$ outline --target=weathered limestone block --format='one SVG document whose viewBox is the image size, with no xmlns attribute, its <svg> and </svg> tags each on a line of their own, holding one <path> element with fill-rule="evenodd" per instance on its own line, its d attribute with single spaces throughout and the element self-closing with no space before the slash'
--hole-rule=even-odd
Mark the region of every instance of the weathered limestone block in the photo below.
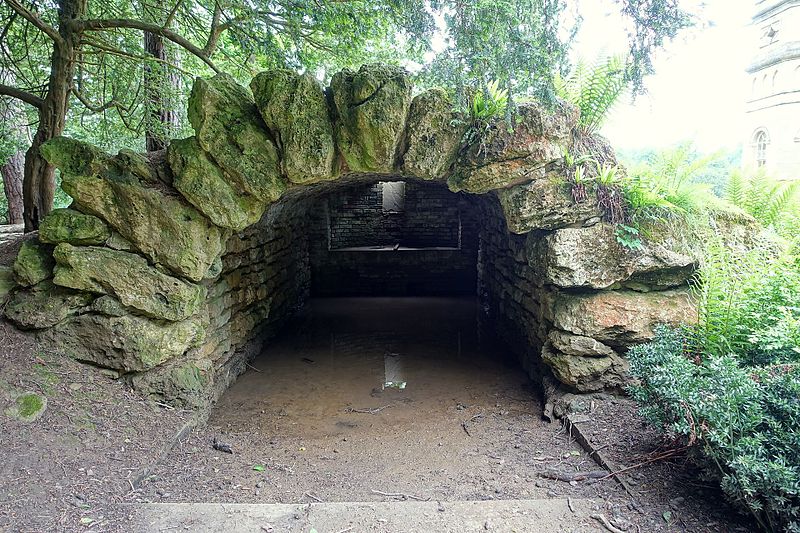
<svg viewBox="0 0 800 533">
<path fill-rule="evenodd" d="M 415 97 L 411 102 L 406 129 L 402 167 L 403 172 L 426 180 L 441 179 L 449 169 L 456 155 L 467 126 L 466 119 L 453 111 L 453 105 L 446 92 L 440 89 L 431 89 Z"/>
<path fill-rule="evenodd" d="M 676 253 L 657 243 L 645 241 L 643 249 L 633 250 L 617 243 L 613 224 L 597 224 L 591 227 L 559 229 L 541 238 L 528 237 L 530 265 L 543 277 L 544 282 L 562 287 L 587 287 L 597 289 L 612 287 L 629 286 L 633 288 L 652 288 L 661 289 L 685 284 L 692 274 L 696 266 L 695 260 L 688 256 Z"/>
<path fill-rule="evenodd" d="M 196 78 L 189 101 L 188 117 L 201 147 L 208 152 L 234 184 L 242 191 L 251 195 L 268 204 L 278 199 L 287 186 L 280 173 L 279 166 L 280 159 L 276 148 L 271 140 L 259 115 L 250 91 L 225 74 L 219 74 L 211 79 Z"/>
<path fill-rule="evenodd" d="M 13 270 L 17 281 L 20 285 L 27 286 L 32 286 L 37 284 L 52 276 L 52 271 L 54 263 L 50 247 L 45 246 L 36 240 L 26 240 L 22 245 L 19 251 L 13 266 Z"/>
<path fill-rule="evenodd" d="M 258 221 L 264 213 L 267 204 L 256 198 L 242 193 L 228 183 L 222 170 L 212 162 L 197 142 L 195 137 L 172 141 L 168 149 L 168 160 L 174 174 L 173 185 L 192 205 L 204 214 L 216 225 L 236 231 L 240 231 Z"/>
<path fill-rule="evenodd" d="M 13 268 L 8 266 L 0 266 L 0 306 L 8 299 L 9 294 L 17 285 L 14 275 Z"/>
<path fill-rule="evenodd" d="M 208 405 L 213 387 L 214 369 L 213 364 L 207 359 L 189 357 L 188 355 L 143 373 L 138 373 L 131 376 L 131 384 L 134 389 L 145 396 L 180 407 L 189 408 L 201 408 Z"/>
<path fill-rule="evenodd" d="M 696 322 L 697 316 L 687 288 L 653 292 L 621 291 L 603 291 L 587 294 L 575 294 L 560 292 L 549 295 L 552 300 L 549 318 L 556 328 L 575 334 L 593 338 L 617 349 L 652 340 L 654 326 L 661 324 L 677 326 Z"/>
<path fill-rule="evenodd" d="M 479 193 L 512 186 L 543 178 L 563 157 L 563 151 L 570 146 L 572 139 L 571 133 L 578 120 L 578 109 L 562 101 L 552 113 L 545 110 L 540 104 L 528 103 L 520 105 L 512 128 L 502 119 L 496 119 L 480 132 L 478 138 L 460 154 L 454 172 L 448 180 L 451 190 Z"/>
<path fill-rule="evenodd" d="M 55 209 L 42 220 L 39 230 L 39 238 L 41 242 L 56 244 L 64 242 L 75 245 L 94 245 L 104 243 L 111 235 L 109 228 L 100 218 L 71 209 Z"/>
<path fill-rule="evenodd" d="M 165 274 L 150 266 L 144 258 L 135 254 L 98 247 L 75 247 L 65 242 L 57 246 L 53 254 L 57 263 L 53 282 L 58 285 L 84 291 L 113 295 L 124 305 L 137 309 L 147 316 L 172 321 L 178 321 L 189 317 L 199 310 L 205 298 L 205 288 Z"/>
<path fill-rule="evenodd" d="M 542 348 L 542 359 L 559 381 L 581 392 L 590 392 L 604 390 L 620 389 L 625 385 L 628 366 L 626 361 L 613 353 L 607 356 L 599 357 L 566 354 L 554 349 L 552 345 L 548 343 Z"/>
<path fill-rule="evenodd" d="M 338 117 L 334 127 L 337 145 L 344 158 L 349 170 L 355 172 L 379 172 L 388 173 L 394 170 L 395 159 L 405 126 L 407 113 L 411 99 L 412 85 L 404 69 L 386 65 L 364 65 L 356 72 L 346 69 L 334 75 L 331 84 L 333 99 Z"/>
<path fill-rule="evenodd" d="M 567 355 L 577 355 L 591 357 L 608 357 L 616 354 L 611 348 L 593 338 L 577 335 L 554 329 L 548 335 L 548 340 L 553 349 Z"/>
<path fill-rule="evenodd" d="M 4 310 L 5 316 L 12 322 L 22 329 L 41 329 L 51 327 L 59 323 L 78 312 L 84 310 L 91 302 L 94 296 L 90 294 L 75 291 L 57 286 L 48 280 L 41 283 L 27 290 L 14 292 Z"/>
<path fill-rule="evenodd" d="M 69 168 L 71 173 L 62 173 L 62 187 L 74 200 L 80 210 L 102 218 L 155 263 L 163 264 L 174 272 L 195 281 L 202 279 L 222 251 L 224 234 L 222 230 L 173 191 L 166 189 L 155 176 L 141 177 L 148 168 L 128 167 L 126 161 L 132 160 L 126 156 L 107 159 L 108 167 L 82 166 L 75 159 L 75 154 L 85 151 L 85 144 L 69 138 L 57 138 L 45 144 L 41 149 L 47 160 L 60 168 Z"/>
<path fill-rule="evenodd" d="M 128 314 L 117 316 L 89 313 L 70 318 L 44 332 L 45 338 L 55 343 L 69 355 L 78 360 L 91 362 L 101 366 L 127 372 L 139 372 L 148 370 L 201 344 L 205 333 L 203 320 L 197 316 L 178 322 L 155 321 L 141 316 Z"/>
<path fill-rule="evenodd" d="M 575 202 L 569 189 L 563 178 L 553 173 L 549 173 L 543 177 L 525 184 L 495 191 L 501 204 L 509 231 L 519 234 L 526 233 L 536 229 L 549 230 L 575 225 L 590 225 L 599 222 L 603 214 L 596 201 L 590 200 L 578 203 Z"/>
<path fill-rule="evenodd" d="M 308 184 L 333 179 L 338 175 L 336 150 L 328 105 L 321 84 L 310 74 L 301 74 L 285 69 L 259 73 L 251 82 L 250 86 L 260 113 L 282 152 L 281 165 L 284 173 L 293 184 Z"/>
</svg>

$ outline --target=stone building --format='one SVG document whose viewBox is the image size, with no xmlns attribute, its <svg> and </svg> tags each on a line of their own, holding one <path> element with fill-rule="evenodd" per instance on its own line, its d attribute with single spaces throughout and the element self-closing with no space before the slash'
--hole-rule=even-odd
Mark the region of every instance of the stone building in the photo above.
<svg viewBox="0 0 800 533">
<path fill-rule="evenodd" d="M 752 26 L 755 53 L 747 69 L 751 86 L 746 104 L 745 133 L 743 156 L 744 168 L 764 167 L 769 174 L 781 179 L 800 179 L 800 0 L 756 0 Z"/>
</svg>

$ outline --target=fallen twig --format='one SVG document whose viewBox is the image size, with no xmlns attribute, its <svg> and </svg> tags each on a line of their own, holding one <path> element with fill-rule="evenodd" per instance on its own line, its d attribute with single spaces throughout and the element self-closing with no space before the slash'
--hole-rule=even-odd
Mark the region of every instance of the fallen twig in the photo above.
<svg viewBox="0 0 800 533">
<path fill-rule="evenodd" d="M 263 371 L 246 362 L 245 361 L 245 365 L 249 368 L 259 373 L 262 373 Z"/>
<path fill-rule="evenodd" d="M 570 510 L 574 515 L 575 511 L 575 510 L 573 506 L 572 500 L 569 496 L 567 499 L 567 503 Z"/>
<path fill-rule="evenodd" d="M 430 497 L 426 498 L 422 498 L 417 496 L 412 495 L 403 493 L 391 493 L 383 492 L 378 490 L 372 489 L 372 492 L 376 494 L 388 497 L 399 497 L 405 499 L 411 499 L 419 501 L 430 501 Z"/>
<path fill-rule="evenodd" d="M 609 531 L 613 533 L 625 533 L 625 532 L 615 527 L 608 521 L 604 515 L 600 514 L 592 514 L 590 517 L 601 522 L 602 525 Z"/>
<path fill-rule="evenodd" d="M 471 437 L 472 436 L 468 429 L 467 424 L 472 422 L 484 416 L 484 413 L 480 413 L 475 415 L 474 415 L 468 419 L 463 421 L 461 425 L 466 434 Z"/>
<path fill-rule="evenodd" d="M 609 477 L 615 476 L 646 465 L 655 462 L 667 459 L 679 455 L 679 453 L 685 450 L 687 448 L 679 448 L 662 453 L 655 457 L 631 466 L 617 470 L 598 480 L 601 481 Z"/>
<path fill-rule="evenodd" d="M 353 526 L 350 526 L 350 527 L 340 530 L 337 532 L 335 533 L 346 533 L 352 530 L 353 528 Z"/>
<path fill-rule="evenodd" d="M 603 480 L 611 475 L 605 470 L 578 472 L 559 472 L 551 470 L 547 470 L 539 473 L 539 476 L 550 479 L 569 482 L 576 481 L 583 481 L 589 479 Z"/>
<path fill-rule="evenodd" d="M 345 408 L 345 412 L 365 414 L 375 414 L 387 408 L 392 407 L 392 404 L 391 404 L 380 407 L 372 408 L 365 408 L 357 409 L 349 407 Z"/>
<path fill-rule="evenodd" d="M 310 492 L 305 492 L 304 494 L 305 496 L 318 502 L 319 503 L 323 503 L 323 501 L 312 493 Z"/>
</svg>

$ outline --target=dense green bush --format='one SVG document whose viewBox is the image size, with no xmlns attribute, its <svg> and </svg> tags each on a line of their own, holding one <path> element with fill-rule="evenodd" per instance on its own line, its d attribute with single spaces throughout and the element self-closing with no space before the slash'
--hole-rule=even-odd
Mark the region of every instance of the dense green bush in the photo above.
<svg viewBox="0 0 800 533">
<path fill-rule="evenodd" d="M 633 348 L 629 353 L 632 374 L 640 382 L 630 390 L 649 421 L 700 450 L 710 469 L 716 473 L 725 492 L 733 501 L 750 511 L 767 530 L 800 532 L 800 270 L 796 259 L 769 245 L 734 250 L 713 239 L 708 245 L 705 261 L 695 286 L 698 308 L 698 324 L 678 330 L 658 328 L 653 342 Z"/>
<path fill-rule="evenodd" d="M 693 357 L 691 332 L 660 328 L 654 341 L 630 350 L 631 370 L 641 383 L 632 389 L 632 396 L 642 404 L 642 413 L 651 422 L 666 429 L 672 437 L 685 439 L 687 444 L 699 446 L 710 469 L 719 477 L 722 488 L 732 501 L 750 511 L 764 528 L 771 531 L 800 531 L 800 386 L 800 364 L 774 365 L 752 368 L 744 367 L 734 355 L 708 357 L 699 361 Z"/>
</svg>

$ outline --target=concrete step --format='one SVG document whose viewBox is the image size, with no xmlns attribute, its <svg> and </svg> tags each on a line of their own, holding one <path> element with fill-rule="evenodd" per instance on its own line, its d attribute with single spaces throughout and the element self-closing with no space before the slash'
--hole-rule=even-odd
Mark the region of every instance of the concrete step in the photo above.
<svg viewBox="0 0 800 533">
<path fill-rule="evenodd" d="M 599 522 L 589 516 L 600 502 L 586 499 L 543 499 L 535 500 L 448 501 L 342 502 L 302 504 L 243 504 L 197 503 L 130 504 L 118 506 L 117 511 L 129 522 L 123 527 L 130 532 L 189 531 L 194 533 L 285 532 L 319 533 L 398 532 L 510 532 L 533 533 L 571 532 L 578 533 L 604 531 Z"/>
</svg>

